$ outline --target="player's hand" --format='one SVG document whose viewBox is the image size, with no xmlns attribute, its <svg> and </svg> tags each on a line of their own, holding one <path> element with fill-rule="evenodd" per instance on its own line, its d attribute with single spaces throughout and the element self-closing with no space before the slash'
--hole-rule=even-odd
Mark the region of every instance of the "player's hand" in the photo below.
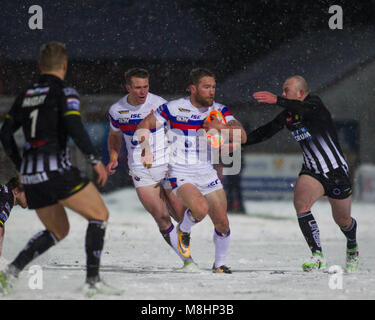
<svg viewBox="0 0 375 320">
<path fill-rule="evenodd" d="M 215 129 L 219 131 L 226 128 L 225 124 L 223 124 L 217 117 L 213 117 L 212 116 L 211 121 L 205 121 L 202 126 L 204 130 L 205 129 L 207 131 L 211 129 Z"/>
<path fill-rule="evenodd" d="M 256 92 L 253 94 L 253 98 L 257 100 L 260 103 L 276 104 L 277 100 L 277 96 L 269 92 L 265 91 L 259 91 L 261 92 Z"/>
<path fill-rule="evenodd" d="M 102 187 L 106 184 L 108 176 L 107 173 L 106 169 L 101 161 L 100 163 L 99 163 L 93 167 L 93 168 L 97 175 L 97 184 L 101 186 Z"/>
<path fill-rule="evenodd" d="M 108 175 L 111 175 L 115 173 L 117 171 L 115 170 L 118 166 L 118 160 L 111 160 L 107 165 L 106 167 L 106 171 Z"/>
<path fill-rule="evenodd" d="M 154 161 L 153 155 L 149 148 L 144 148 L 143 150 L 142 148 L 141 159 L 142 164 L 143 162 L 144 167 L 148 168 L 148 169 L 152 167 L 153 159 Z"/>
</svg>

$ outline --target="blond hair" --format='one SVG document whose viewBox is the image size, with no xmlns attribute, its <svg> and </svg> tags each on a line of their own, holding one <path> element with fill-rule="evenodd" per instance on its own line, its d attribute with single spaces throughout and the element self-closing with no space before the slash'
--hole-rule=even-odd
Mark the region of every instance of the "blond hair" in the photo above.
<svg viewBox="0 0 375 320">
<path fill-rule="evenodd" d="M 64 44 L 60 42 L 54 41 L 42 45 L 40 49 L 40 58 L 39 62 L 40 68 L 42 72 L 45 72 L 62 69 L 64 63 L 67 59 L 67 52 Z"/>
</svg>

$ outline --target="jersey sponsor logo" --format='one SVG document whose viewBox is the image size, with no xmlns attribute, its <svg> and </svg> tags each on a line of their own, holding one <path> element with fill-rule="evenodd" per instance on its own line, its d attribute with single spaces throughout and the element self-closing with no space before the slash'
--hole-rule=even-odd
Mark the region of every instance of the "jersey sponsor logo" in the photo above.
<svg viewBox="0 0 375 320">
<path fill-rule="evenodd" d="M 180 122 L 186 122 L 186 124 L 189 120 L 189 117 L 181 116 L 176 116 L 176 120 Z"/>
<path fill-rule="evenodd" d="M 138 119 L 142 117 L 142 114 L 131 114 L 131 119 Z"/>
<path fill-rule="evenodd" d="M 219 179 L 217 179 L 211 182 L 211 183 L 206 186 L 208 187 L 214 187 L 214 186 L 219 184 Z"/>
<path fill-rule="evenodd" d="M 189 112 L 187 113 L 191 112 L 191 110 L 182 108 L 181 107 L 177 109 L 182 112 Z"/>
<path fill-rule="evenodd" d="M 122 124 L 124 124 L 129 123 L 130 119 L 128 118 L 119 118 L 117 121 Z"/>
<path fill-rule="evenodd" d="M 72 110 L 76 110 L 78 111 L 80 107 L 80 101 L 78 99 L 74 98 L 68 98 L 67 101 L 67 109 Z"/>
<path fill-rule="evenodd" d="M 78 92 L 73 88 L 71 88 L 67 87 L 69 88 L 64 88 L 63 91 L 66 97 L 67 96 L 79 96 Z"/>
<path fill-rule="evenodd" d="M 306 127 L 303 127 L 293 131 L 292 134 L 297 142 L 299 141 L 306 140 L 308 141 L 312 139 L 312 137 L 310 133 L 308 131 Z"/>
<path fill-rule="evenodd" d="M 43 104 L 47 96 L 45 95 L 41 95 L 43 96 L 37 96 L 27 97 L 23 100 L 22 107 L 31 107 Z"/>
<path fill-rule="evenodd" d="M 22 183 L 25 184 L 36 184 L 50 180 L 45 172 L 42 173 L 38 173 L 33 175 L 22 175 L 21 180 Z"/>
<path fill-rule="evenodd" d="M 191 119 L 198 120 L 202 119 L 201 118 L 201 116 L 199 115 L 194 115 L 194 113 L 191 117 Z"/>
<path fill-rule="evenodd" d="M 123 111 L 118 111 L 119 114 L 127 114 L 131 111 L 127 110 L 121 110 Z"/>
</svg>

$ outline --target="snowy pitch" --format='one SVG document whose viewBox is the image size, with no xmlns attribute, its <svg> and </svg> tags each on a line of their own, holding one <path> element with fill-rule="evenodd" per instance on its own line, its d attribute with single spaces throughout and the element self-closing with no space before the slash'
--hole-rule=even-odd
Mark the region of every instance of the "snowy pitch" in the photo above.
<svg viewBox="0 0 375 320">
<path fill-rule="evenodd" d="M 343 274 L 341 283 L 331 278 L 336 275 L 320 272 L 304 273 L 301 268 L 303 261 L 311 255 L 299 229 L 292 202 L 246 202 L 247 215 L 230 215 L 231 241 L 226 264 L 231 267 L 233 275 L 211 274 L 211 268 L 214 260 L 213 225 L 209 217 L 192 229 L 192 255 L 200 268 L 200 273 L 182 273 L 176 272 L 183 264 L 162 238 L 153 219 L 141 206 L 134 189 L 124 189 L 104 196 L 110 215 L 102 261 L 101 278 L 109 284 L 124 289 L 124 294 L 118 297 L 97 295 L 96 299 L 153 300 L 240 300 L 263 299 L 375 299 L 375 232 L 375 204 L 353 203 L 352 212 L 358 223 L 358 240 L 360 252 L 360 270 L 354 274 Z M 75 213 L 69 212 L 70 233 L 62 242 L 34 261 L 21 274 L 15 293 L 2 299 L 86 299 L 80 290 L 85 278 L 85 264 L 84 241 L 87 222 Z M 13 259 L 31 237 L 43 228 L 34 211 L 24 210 L 15 207 L 6 225 L 6 233 L 0 267 Z M 312 211 L 320 227 L 323 250 L 329 265 L 345 266 L 345 237 L 333 222 L 328 201 L 323 200 L 315 204 Z M 42 272 L 43 288 L 30 289 L 31 274 L 28 269 L 33 265 L 40 265 Z"/>
</svg>

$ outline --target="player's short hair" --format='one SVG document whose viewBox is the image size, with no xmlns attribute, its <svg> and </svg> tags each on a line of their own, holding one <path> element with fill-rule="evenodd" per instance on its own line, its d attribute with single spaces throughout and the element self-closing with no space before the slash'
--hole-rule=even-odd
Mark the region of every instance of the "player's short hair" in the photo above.
<svg viewBox="0 0 375 320">
<path fill-rule="evenodd" d="M 48 71 L 57 70 L 61 68 L 67 59 L 67 53 L 66 48 L 64 43 L 53 41 L 42 45 L 40 49 L 40 56 L 39 63 L 41 71 L 45 72 Z"/>
<path fill-rule="evenodd" d="M 189 78 L 189 84 L 192 85 L 198 85 L 200 81 L 203 77 L 211 77 L 215 78 L 215 77 L 214 73 L 209 70 L 205 68 L 195 68 L 191 70 Z"/>
<path fill-rule="evenodd" d="M 125 72 L 125 82 L 126 84 L 131 86 L 132 84 L 131 80 L 133 77 L 145 79 L 149 79 L 150 76 L 148 71 L 146 69 L 138 68 L 131 68 Z"/>
<path fill-rule="evenodd" d="M 297 84 L 298 88 L 304 90 L 305 93 L 309 93 L 310 90 L 309 89 L 307 82 L 302 76 L 298 75 L 294 75 L 289 77 L 285 80 L 287 81 L 291 79 L 294 79 L 296 82 L 296 86 Z"/>
<path fill-rule="evenodd" d="M 20 181 L 18 177 L 12 177 L 6 184 L 6 185 L 10 190 L 14 190 L 14 189 L 18 188 L 20 192 L 23 192 L 24 190 L 24 188 Z"/>
</svg>

